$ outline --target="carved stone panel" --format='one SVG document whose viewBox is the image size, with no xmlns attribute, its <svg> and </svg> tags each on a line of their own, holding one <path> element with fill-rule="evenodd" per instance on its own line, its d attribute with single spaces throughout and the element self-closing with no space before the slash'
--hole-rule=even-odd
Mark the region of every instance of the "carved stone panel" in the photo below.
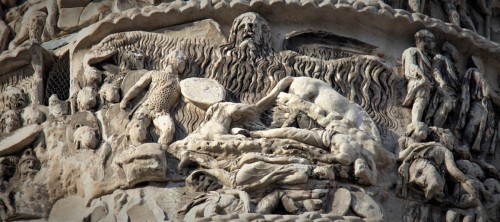
<svg viewBox="0 0 500 222">
<path fill-rule="evenodd" d="M 494 1 L 374 0 L 278 1 L 179 1 L 145 0 L 119 1 L 119 0 L 0 1 L 0 158 L 0 221 L 405 221 L 500 221 L 500 87 L 499 83 L 500 59 L 498 4 Z"/>
</svg>

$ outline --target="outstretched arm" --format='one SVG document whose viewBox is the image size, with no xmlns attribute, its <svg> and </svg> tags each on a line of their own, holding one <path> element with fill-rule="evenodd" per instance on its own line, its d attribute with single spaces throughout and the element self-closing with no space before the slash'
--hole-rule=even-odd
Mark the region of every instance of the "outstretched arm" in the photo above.
<svg viewBox="0 0 500 222">
<path fill-rule="evenodd" d="M 120 104 L 120 108 L 125 109 L 128 102 L 135 97 L 145 88 L 151 83 L 151 79 L 152 79 L 150 72 L 146 73 L 145 73 L 143 77 L 141 77 L 137 83 L 129 89 L 129 90 L 125 95 L 122 100 Z"/>
<path fill-rule="evenodd" d="M 284 91 L 290 86 L 293 81 L 293 77 L 285 77 L 277 83 L 277 84 L 269 94 L 260 100 L 255 104 L 256 108 L 259 113 L 264 111 L 270 108 L 271 104 L 275 101 L 280 92 Z"/>
</svg>

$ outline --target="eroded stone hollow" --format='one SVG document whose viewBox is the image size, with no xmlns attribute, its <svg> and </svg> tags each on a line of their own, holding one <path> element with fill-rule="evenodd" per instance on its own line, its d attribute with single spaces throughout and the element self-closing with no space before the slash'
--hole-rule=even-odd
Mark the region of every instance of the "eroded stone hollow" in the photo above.
<svg viewBox="0 0 500 222">
<path fill-rule="evenodd" d="M 496 1 L 352 0 L 302 1 L 190 1 L 134 0 L 130 1 L 0 0 L 0 164 L 0 220 L 5 221 L 446 221 L 500 221 L 500 111 L 500 86 L 498 82 L 500 47 L 500 4 Z"/>
</svg>

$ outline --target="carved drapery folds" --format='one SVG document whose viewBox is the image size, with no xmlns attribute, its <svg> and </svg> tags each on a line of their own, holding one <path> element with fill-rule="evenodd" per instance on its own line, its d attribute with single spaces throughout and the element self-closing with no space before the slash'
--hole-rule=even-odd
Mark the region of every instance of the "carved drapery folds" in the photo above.
<svg viewBox="0 0 500 222">
<path fill-rule="evenodd" d="M 398 160 L 401 164 L 398 171 L 402 178 L 400 195 L 418 200 L 434 201 L 450 205 L 444 209 L 435 209 L 430 205 L 412 203 L 407 206 L 408 213 L 406 220 L 427 220 L 432 217 L 441 216 L 447 220 L 471 220 L 482 221 L 490 219 L 494 220 L 495 215 L 489 215 L 483 203 L 489 194 L 483 182 L 498 181 L 498 169 L 488 163 L 491 159 L 488 155 L 495 155 L 498 130 L 498 118 L 494 111 L 493 104 L 498 96 L 497 92 L 493 91 L 484 74 L 484 66 L 477 57 L 463 58 L 449 42 L 445 42 L 441 50 L 436 50 L 434 34 L 427 30 L 420 30 L 415 35 L 415 47 L 408 48 L 403 54 L 403 64 L 404 74 L 407 81 L 407 94 L 402 104 L 411 108 L 411 120 L 404 137 L 400 137 Z M 465 69 L 457 69 L 458 63 L 466 63 Z"/>
<path fill-rule="evenodd" d="M 445 23 L 415 13 L 435 15 L 436 10 L 428 8 L 432 1 L 389 1 L 395 8 L 406 8 L 416 13 L 392 9 L 386 4 L 360 1 L 300 2 L 300 10 L 332 10 L 340 15 L 354 15 L 352 21 L 340 19 L 327 23 L 326 19 L 292 25 L 293 18 L 264 14 L 261 8 L 278 7 L 267 1 L 232 4 L 210 1 L 211 8 L 199 2 L 141 1 L 27 1 L 21 4 L 2 0 L 0 7 L 0 58 L 0 220 L 112 221 L 217 220 L 406 221 L 495 221 L 500 219 L 499 120 L 500 98 L 495 80 L 498 67 L 486 56 L 495 55 L 494 43 L 456 27 L 452 32 Z M 486 31 L 495 26 L 495 4 L 478 2 L 474 8 L 461 1 L 442 1 L 442 20 L 495 39 L 495 33 Z M 384 23 L 399 21 L 408 25 L 407 29 L 389 34 L 371 30 L 373 17 Z M 204 16 L 206 12 L 216 12 L 229 7 L 228 16 Z M 185 15 L 198 6 L 202 17 Z M 253 12 L 231 11 L 233 7 L 246 7 Z M 157 25 L 163 18 L 173 18 L 164 26 Z M 459 43 L 466 34 L 471 46 Z M 150 19 L 151 27 L 145 25 L 145 18 Z M 353 26 L 365 22 L 359 30 Z M 396 19 L 406 16 L 412 20 Z"/>
</svg>

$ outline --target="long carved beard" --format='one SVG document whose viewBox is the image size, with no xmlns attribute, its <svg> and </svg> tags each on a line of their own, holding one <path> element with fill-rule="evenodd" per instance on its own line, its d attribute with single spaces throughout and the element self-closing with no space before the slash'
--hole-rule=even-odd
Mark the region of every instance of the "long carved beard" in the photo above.
<svg viewBox="0 0 500 222">
<path fill-rule="evenodd" d="M 273 61 L 273 57 L 257 50 L 249 43 L 230 50 L 219 59 L 212 68 L 209 73 L 209 78 L 213 78 L 223 85 L 229 92 L 231 92 L 234 99 L 244 103 L 255 103 L 265 95 L 271 87 L 275 85 L 275 81 L 268 76 L 269 70 L 276 66 L 275 61 Z"/>
<path fill-rule="evenodd" d="M 247 60 L 251 62 L 255 62 L 255 61 L 258 56 L 260 57 L 264 56 L 262 52 L 259 52 L 254 43 L 250 41 L 245 41 L 239 45 L 237 48 L 238 57 L 243 60 Z"/>
</svg>

